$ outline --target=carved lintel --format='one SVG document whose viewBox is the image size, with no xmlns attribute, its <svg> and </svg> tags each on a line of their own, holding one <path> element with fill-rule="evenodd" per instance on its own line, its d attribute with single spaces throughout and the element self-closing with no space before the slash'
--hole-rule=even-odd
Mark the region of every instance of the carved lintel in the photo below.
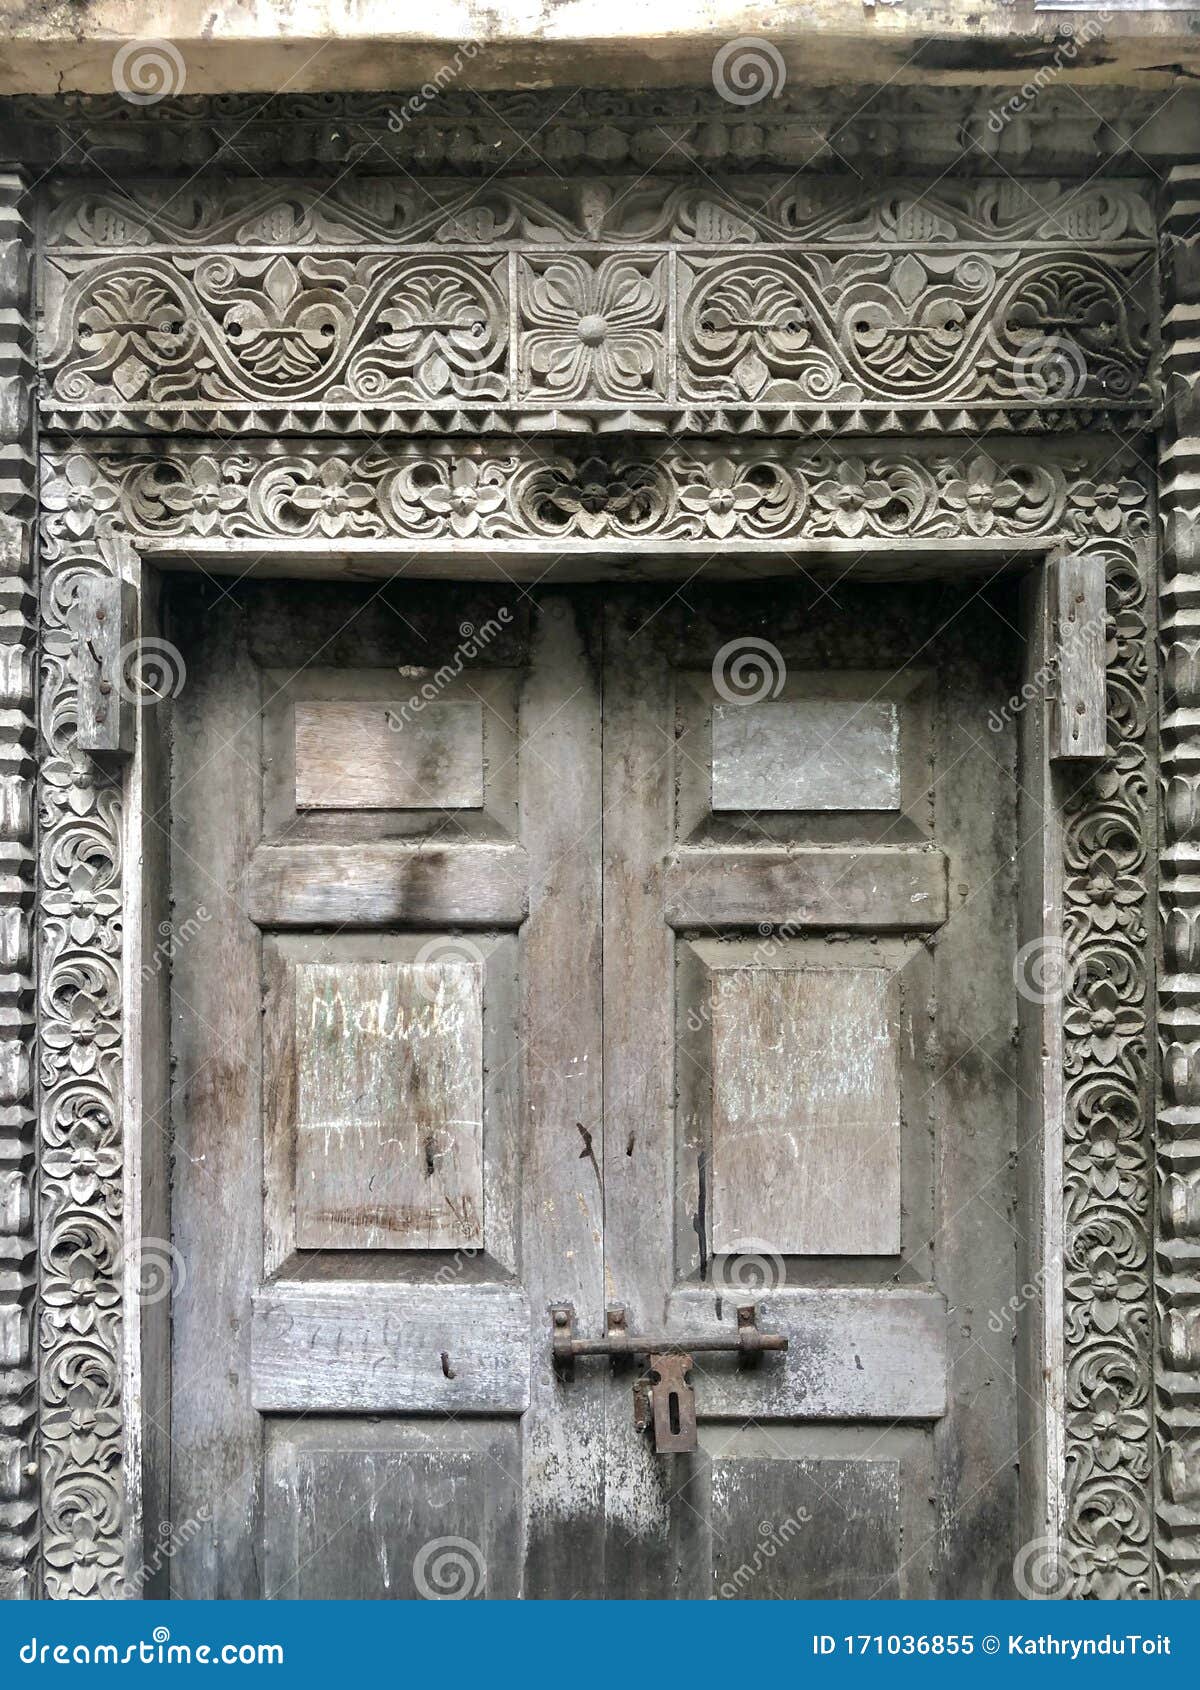
<svg viewBox="0 0 1200 1690">
<path fill-rule="evenodd" d="M 1069 554 L 1053 559 L 1048 570 L 1054 640 L 1053 658 L 1056 678 L 1052 730 L 1051 761 L 1078 764 L 1099 763 L 1107 754 L 1105 658 L 1106 628 L 1106 584 L 1104 562 L 1100 557 Z"/>
</svg>

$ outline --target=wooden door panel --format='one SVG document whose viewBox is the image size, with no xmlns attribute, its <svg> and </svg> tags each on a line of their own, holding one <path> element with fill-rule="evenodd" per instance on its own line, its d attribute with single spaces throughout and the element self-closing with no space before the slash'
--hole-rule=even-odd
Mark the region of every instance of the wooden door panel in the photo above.
<svg viewBox="0 0 1200 1690">
<path fill-rule="evenodd" d="M 518 1288 L 486 1284 L 447 1291 L 450 1269 L 434 1284 L 321 1284 L 276 1282 L 253 1297 L 252 1388 L 254 1406 L 262 1412 L 333 1412 L 440 1414 L 522 1414 L 530 1397 L 529 1300 Z"/>
<path fill-rule="evenodd" d="M 770 586 L 720 594 L 691 584 L 674 604 L 637 592 L 609 601 L 606 655 L 606 804 L 620 812 L 606 832 L 606 919 L 613 962 L 606 969 L 607 1277 L 632 1329 L 665 1322 L 679 1344 L 735 1327 L 737 1305 L 755 1300 L 761 1326 L 787 1334 L 790 1348 L 743 1369 L 734 1358 L 700 1355 L 692 1369 L 701 1449 L 666 1459 L 671 1478 L 628 1434 L 628 1385 L 613 1382 L 608 1466 L 619 1468 L 625 1543 L 634 1540 L 632 1571 L 616 1565 L 618 1523 L 610 1541 L 609 1591 L 622 1595 L 875 1596 L 987 1593 L 1001 1584 L 1015 1544 L 1013 1363 L 977 1318 L 1012 1283 L 1010 1212 L 1016 1116 L 1011 1076 L 1014 822 L 1013 743 L 986 734 L 986 700 L 999 672 L 995 611 L 941 591 L 884 593 L 836 611 Z M 945 1524 L 967 1491 L 991 1514 L 987 1552 L 967 1570 L 945 1551 Z M 739 648 L 769 667 L 749 703 L 732 686 Z M 759 1541 L 794 1516 L 795 1540 Z M 960 1298 L 967 1282 L 976 1288 L 969 1318 Z"/>
<path fill-rule="evenodd" d="M 192 1596 L 411 1596 L 452 1569 L 462 1538 L 485 1566 L 476 1595 L 595 1593 L 603 1570 L 589 1543 L 600 1528 L 599 1390 L 562 1395 L 531 1379 L 531 1352 L 546 1347 L 548 1303 L 566 1292 L 591 1319 L 603 1308 L 599 1191 L 580 1188 L 579 1135 L 599 1131 L 600 705 L 572 602 L 558 594 L 510 615 L 492 598 L 392 585 L 390 617 L 370 591 L 246 586 L 232 596 L 180 588 L 175 621 L 196 680 L 178 722 L 173 797 L 189 828 L 175 839 L 175 894 L 216 908 L 176 967 L 176 1228 L 195 1273 L 176 1301 L 174 1493 L 181 1516 L 199 1516 L 216 1486 L 219 1505 L 173 1566 L 177 1592 Z M 501 631 L 472 667 L 453 655 L 471 617 Z M 445 1567 L 420 1570 L 443 1538 L 451 1544 Z M 562 991 L 559 959 L 571 950 L 573 993 Z"/>
<path fill-rule="evenodd" d="M 678 930 L 757 928 L 762 925 L 802 928 L 864 928 L 876 932 L 941 926 L 947 915 L 947 862 L 943 853 L 935 849 L 849 847 L 844 849 L 764 846 L 753 849 L 689 847 L 672 852 L 665 869 L 665 917 Z"/>
<path fill-rule="evenodd" d="M 298 1423 L 268 1421 L 263 1515 L 264 1595 L 277 1599 L 390 1600 L 511 1598 L 519 1594 L 518 1565 L 510 1550 L 521 1529 L 520 1447 L 517 1421 L 417 1423 L 386 1419 L 375 1423 L 315 1416 Z"/>
<path fill-rule="evenodd" d="M 251 919 L 262 928 L 371 928 L 417 921 L 431 927 L 496 928 L 517 927 L 528 912 L 529 855 L 520 844 L 410 845 L 398 842 L 341 845 L 273 845 L 254 849 L 242 879 L 242 896 Z"/>
<path fill-rule="evenodd" d="M 176 1231 L 190 1273 L 175 1300 L 174 1496 L 182 1517 L 218 1501 L 172 1566 L 179 1595 L 417 1598 L 463 1578 L 472 1596 L 787 1597 L 1000 1594 L 1013 1549 L 1016 1446 L 1011 1354 L 985 1318 L 1012 1296 L 1012 742 L 985 727 L 992 691 L 1013 692 L 994 606 L 947 589 L 838 588 L 838 604 L 777 583 L 723 590 L 522 593 L 507 617 L 484 589 L 391 583 L 375 589 L 250 586 L 226 596 L 180 588 L 178 637 L 191 677 L 176 718 L 174 901 L 213 912 L 175 959 Z M 746 1300 L 790 1345 L 752 1368 L 704 1355 L 692 1370 L 700 1435 L 696 1453 L 665 1457 L 634 1424 L 630 1370 L 584 1360 L 568 1382 L 550 1367 L 550 1308 L 570 1303 L 579 1333 L 600 1334 L 610 1306 L 680 1342 L 731 1330 Z M 730 693 L 728 655 L 739 639 L 779 660 L 764 697 Z M 468 665 L 452 660 L 466 623 L 497 630 Z"/>
<path fill-rule="evenodd" d="M 698 1414 L 702 1419 L 771 1422 L 783 1420 L 926 1421 L 942 1417 L 947 1406 L 947 1307 L 945 1297 L 931 1289 L 888 1290 L 813 1287 L 779 1284 L 757 1292 L 763 1327 L 788 1333 L 789 1349 L 751 1370 L 719 1357 L 698 1357 L 693 1371 Z M 695 1337 L 736 1329 L 736 1302 L 756 1295 L 752 1282 L 741 1289 L 697 1284 L 676 1286 L 667 1300 L 668 1329 Z M 752 1260 L 741 1256 L 737 1264 L 745 1268 Z"/>
</svg>

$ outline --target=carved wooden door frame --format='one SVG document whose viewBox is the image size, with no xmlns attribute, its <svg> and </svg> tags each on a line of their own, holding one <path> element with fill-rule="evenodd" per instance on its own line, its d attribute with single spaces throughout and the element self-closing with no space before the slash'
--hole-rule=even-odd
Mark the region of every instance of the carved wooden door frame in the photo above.
<svg viewBox="0 0 1200 1690">
<path fill-rule="evenodd" d="M 1015 558 L 1040 582 L 1045 560 L 1065 554 L 1102 559 L 1107 579 L 1108 757 L 1098 774 L 1068 785 L 1049 772 L 1044 593 L 1030 588 L 1030 698 L 1020 700 L 1046 813 L 1026 935 L 1067 961 L 1065 991 L 1035 1006 L 1045 1105 L 1027 1188 L 1043 1228 L 1020 1321 L 1026 1380 L 1047 1380 L 1029 1431 L 1039 1452 L 1025 1519 L 1029 1566 L 1044 1558 L 1052 1585 L 1077 1595 L 1192 1594 L 1200 1548 L 1200 1470 L 1195 1405 L 1200 1343 L 1190 1268 L 1200 1227 L 1200 1069 L 1195 1032 L 1196 763 L 1200 698 L 1196 379 L 1187 308 L 1197 309 L 1196 166 L 1179 166 L 1140 246 L 1165 237 L 1167 439 L 1158 474 L 1136 444 L 1155 389 L 1124 329 L 1120 349 L 1137 391 L 1125 407 L 1105 402 L 1087 343 L 1082 388 L 1009 411 L 960 387 L 938 406 L 775 398 L 780 345 L 732 361 L 701 320 L 639 288 L 660 256 L 635 261 L 619 289 L 641 315 L 622 366 L 651 382 L 716 380 L 716 400 L 628 402 L 559 394 L 549 409 L 468 386 L 456 405 L 359 407 L 356 431 L 326 394 L 306 413 L 266 406 L 254 386 L 172 410 L 148 391 L 174 360 L 171 322 L 158 324 L 159 369 L 111 358 L 104 373 L 134 399 L 96 396 L 96 290 L 76 260 L 42 352 L 46 387 L 34 490 L 32 252 L 26 183 L 17 172 L 0 178 L 0 330 L 13 404 L 1 418 L 0 541 L 4 551 L 3 876 L 3 1216 L 8 1268 L 0 1293 L 6 1487 L 0 1499 L 0 1576 L 13 1594 L 136 1595 L 156 1590 L 157 1472 L 158 1304 L 137 1294 L 137 1277 L 172 1270 L 155 1184 L 142 1144 L 147 1029 L 162 1022 L 159 914 L 143 897 L 142 793 L 156 778 L 152 711 L 142 710 L 133 761 L 117 764 L 78 751 L 79 690 L 93 658 L 80 649 L 80 589 L 89 578 L 122 576 L 135 592 L 137 640 L 155 639 L 149 572 L 221 553 L 303 570 L 319 551 L 376 570 L 418 553 L 449 571 L 469 546 L 515 570 L 525 558 L 622 556 L 643 570 L 718 550 L 754 571 L 773 550 L 863 556 L 872 571 L 902 579 L 935 551 L 952 573 Z M 1163 607 L 1164 973 L 1160 994 L 1162 1108 L 1153 1129 L 1153 913 L 1160 762 L 1156 727 L 1157 594 Z M 910 328 L 921 292 L 881 230 L 882 195 L 867 245 Z M 521 367 L 579 383 L 571 353 L 534 344 L 556 327 L 524 318 L 534 350 L 522 354 L 515 306 L 509 345 Z M 571 266 L 600 317 L 624 257 L 578 251 Z M 676 191 L 662 262 L 678 272 L 700 195 Z M 288 313 L 310 281 L 298 265 L 268 286 L 256 309 Z M 1034 293 L 1074 259 L 1033 238 Z M 947 218 L 977 214 L 981 189 L 957 182 L 938 207 Z M 697 269 L 731 274 L 756 251 L 735 228 L 732 248 Z M 1085 273 L 1103 293 L 1105 256 L 1087 219 Z M 713 194 L 703 225 L 728 242 L 732 211 Z M 1130 215 L 1111 182 L 1100 219 Z M 35 974 L 29 935 L 35 904 L 41 940 Z M 1156 497 L 1166 518 L 1160 566 L 1154 519 Z M 487 264 L 468 253 L 459 272 L 479 278 Z M 35 725 L 32 654 L 42 667 Z M 545 289 L 533 317 L 560 309 Z"/>
</svg>

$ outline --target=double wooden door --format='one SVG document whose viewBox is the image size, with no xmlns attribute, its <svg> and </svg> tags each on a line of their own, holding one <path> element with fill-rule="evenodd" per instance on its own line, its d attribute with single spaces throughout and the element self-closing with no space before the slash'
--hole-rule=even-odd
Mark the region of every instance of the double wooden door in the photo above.
<svg viewBox="0 0 1200 1690">
<path fill-rule="evenodd" d="M 172 1589 L 180 1597 L 786 1597 L 1004 1594 L 1013 1558 L 1018 1443 L 1012 1356 L 1017 1108 L 1012 1074 L 1015 746 L 988 711 L 1013 690 L 1004 599 L 943 586 L 561 588 L 393 581 L 368 585 L 252 583 L 172 588 L 167 629 L 185 655 L 189 681 L 175 707 L 171 787 L 173 958 L 173 1240 L 181 1266 L 173 1310 Z M 658 1331 L 686 1345 L 734 1332 L 744 1306 L 789 1346 L 747 1367 L 734 1355 L 695 1352 L 696 1449 L 662 1454 L 634 1416 L 641 1360 L 551 1361 L 553 1310 L 569 1308 L 577 1336 Z"/>
</svg>

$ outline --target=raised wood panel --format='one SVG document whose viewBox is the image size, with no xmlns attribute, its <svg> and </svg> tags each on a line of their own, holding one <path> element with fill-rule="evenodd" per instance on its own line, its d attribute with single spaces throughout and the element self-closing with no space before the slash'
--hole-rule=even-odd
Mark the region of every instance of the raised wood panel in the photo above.
<svg viewBox="0 0 1200 1690">
<path fill-rule="evenodd" d="M 271 1599 L 400 1600 L 513 1598 L 519 1594 L 520 1456 L 515 1425 L 415 1425 L 322 1418 L 297 1425 L 267 1424 L 264 1497 L 264 1596 Z"/>
<path fill-rule="evenodd" d="M 528 857 L 521 846 L 475 844 L 413 847 L 388 841 L 356 845 L 261 846 L 254 853 L 245 880 L 245 904 L 252 920 L 264 928 L 304 928 L 328 925 L 346 928 L 399 924 L 415 927 L 516 927 L 528 909 Z"/>
<path fill-rule="evenodd" d="M 891 811 L 900 809 L 899 715 L 895 702 L 879 699 L 804 698 L 755 703 L 714 705 L 712 716 L 712 807 L 714 811 Z"/>
<path fill-rule="evenodd" d="M 298 700 L 294 707 L 295 801 L 298 809 L 473 809 L 482 807 L 484 794 L 482 706 L 477 700 L 428 703 L 419 715 L 412 712 L 411 701 L 335 700 Z"/>
<path fill-rule="evenodd" d="M 425 962 L 296 963 L 295 968 L 296 1156 L 296 1244 L 301 1248 L 449 1248 L 479 1246 L 483 1237 L 483 1009 L 481 966 L 458 958 Z"/>
<path fill-rule="evenodd" d="M 528 1406 L 530 1385 L 530 1317 L 527 1299 L 517 1288 L 439 1283 L 422 1286 L 396 1283 L 317 1286 L 283 1282 L 260 1291 L 253 1299 L 252 1342 L 252 1395 L 256 1410 L 287 1412 L 520 1414 Z"/>
<path fill-rule="evenodd" d="M 713 1595 L 726 1600 L 897 1598 L 901 1555 L 901 1464 L 893 1459 L 791 1459 L 740 1456 L 714 1459 L 712 1466 Z"/>
<path fill-rule="evenodd" d="M 895 1255 L 900 1249 L 900 1106 L 897 1057 L 898 1028 L 892 1006 L 893 977 L 889 969 L 793 969 L 743 966 L 711 974 L 713 1109 L 712 1136 L 713 1248 L 719 1253 Z"/>
<path fill-rule="evenodd" d="M 734 1360 L 699 1359 L 693 1373 L 699 1417 L 711 1419 L 877 1421 L 936 1419 L 945 1413 L 947 1401 L 947 1311 L 944 1297 L 934 1291 L 861 1290 L 779 1286 L 759 1298 L 759 1325 L 789 1336 L 788 1351 L 765 1357 L 755 1369 L 739 1368 Z M 684 1287 L 673 1292 L 668 1301 L 669 1330 L 684 1336 L 733 1330 L 737 1294 L 712 1288 Z"/>
<path fill-rule="evenodd" d="M 666 867 L 665 918 L 677 930 L 729 927 L 791 926 L 799 928 L 867 928 L 877 931 L 934 928 L 947 919 L 946 857 L 941 851 L 917 848 L 795 848 L 787 850 L 694 848 L 678 851 Z"/>
</svg>

